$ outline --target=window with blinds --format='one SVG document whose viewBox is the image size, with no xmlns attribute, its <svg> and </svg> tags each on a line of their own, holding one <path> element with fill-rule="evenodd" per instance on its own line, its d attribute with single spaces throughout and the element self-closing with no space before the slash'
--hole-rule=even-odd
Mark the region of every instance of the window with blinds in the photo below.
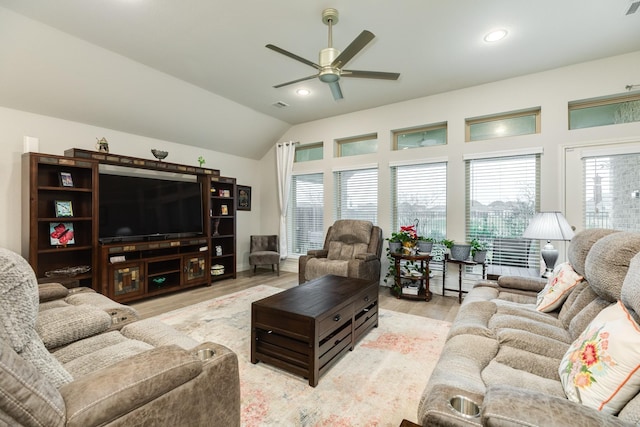
<svg viewBox="0 0 640 427">
<path fill-rule="evenodd" d="M 538 242 L 521 237 L 534 214 L 539 210 L 540 190 L 540 154 L 466 160 L 466 237 L 468 242 L 474 238 L 486 244 L 489 252 L 487 258 L 489 264 L 533 268 L 539 268 Z"/>
<path fill-rule="evenodd" d="M 288 244 L 291 254 L 306 254 L 309 249 L 321 249 L 324 242 L 324 231 L 323 217 L 324 211 L 323 176 L 322 172 L 313 174 L 295 175 L 292 178 L 289 209 L 287 217 L 288 233 Z"/>
<path fill-rule="evenodd" d="M 392 210 L 391 215 L 392 221 L 391 230 L 398 231 L 401 226 L 414 224 L 416 219 L 419 221 L 417 231 L 420 236 L 431 237 L 439 241 L 446 237 L 446 215 L 447 165 L 445 161 L 440 163 L 419 164 L 392 166 L 391 171 Z"/>
<path fill-rule="evenodd" d="M 640 231 L 640 154 L 630 154 L 588 157 L 583 158 L 583 167 L 584 193 L 583 200 L 584 224 L 585 228 L 610 228 L 629 231 Z"/>
<path fill-rule="evenodd" d="M 356 219 L 367 220 L 377 224 L 378 195 L 378 172 L 377 168 L 369 168 L 365 169 L 338 171 L 334 171 L 334 219 Z"/>
</svg>

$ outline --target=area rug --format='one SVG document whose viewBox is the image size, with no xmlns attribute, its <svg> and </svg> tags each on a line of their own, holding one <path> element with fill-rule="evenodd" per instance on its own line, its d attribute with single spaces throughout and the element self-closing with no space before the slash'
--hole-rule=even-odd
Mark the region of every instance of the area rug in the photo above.
<svg viewBox="0 0 640 427">
<path fill-rule="evenodd" d="M 171 325 L 199 341 L 210 341 L 225 345 L 237 353 L 239 361 L 241 388 L 241 417 L 243 426 L 399 426 L 403 418 L 416 422 L 419 399 L 442 349 L 451 323 L 381 309 L 379 313 L 379 327 L 372 330 L 349 352 L 324 374 L 315 388 L 309 385 L 307 380 L 263 363 L 254 364 L 250 363 L 250 310 L 252 302 L 282 291 L 282 289 L 260 285 L 252 288 L 200 303 L 157 316 L 159 320 Z"/>
</svg>

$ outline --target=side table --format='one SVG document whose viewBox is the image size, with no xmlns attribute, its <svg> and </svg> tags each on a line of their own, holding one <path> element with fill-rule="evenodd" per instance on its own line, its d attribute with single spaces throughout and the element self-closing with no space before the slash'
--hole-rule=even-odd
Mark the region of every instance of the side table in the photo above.
<svg viewBox="0 0 640 427">
<path fill-rule="evenodd" d="M 471 266 L 482 265 L 482 278 L 485 279 L 486 277 L 486 263 L 478 263 L 471 260 L 458 260 L 450 258 L 448 253 L 443 260 L 443 286 L 442 295 L 445 296 L 445 291 L 449 291 L 458 292 L 458 299 L 460 304 L 462 300 L 462 294 L 468 292 L 462 289 L 463 267 L 466 266 Z M 459 285 L 458 289 L 446 288 L 446 277 L 447 263 L 457 264 L 459 271 L 458 277 L 459 281 Z"/>
<path fill-rule="evenodd" d="M 429 262 L 432 258 L 430 253 L 423 254 L 409 255 L 401 253 L 392 253 L 389 255 L 394 258 L 395 272 L 395 285 L 401 290 L 395 294 L 399 298 L 417 299 L 421 300 L 423 299 L 427 302 L 431 300 L 432 294 L 429 288 L 429 275 L 428 266 Z M 402 274 L 401 267 L 401 260 L 418 262 L 421 275 Z M 410 294 L 402 292 L 403 286 L 403 279 L 405 283 L 416 283 L 418 286 L 418 291 L 417 295 Z"/>
</svg>

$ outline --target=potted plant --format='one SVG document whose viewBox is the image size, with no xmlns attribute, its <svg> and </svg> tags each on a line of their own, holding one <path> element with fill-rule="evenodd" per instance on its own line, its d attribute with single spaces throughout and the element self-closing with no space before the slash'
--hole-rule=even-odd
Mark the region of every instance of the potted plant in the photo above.
<svg viewBox="0 0 640 427">
<path fill-rule="evenodd" d="M 470 255 L 471 249 L 471 244 L 459 244 L 451 242 L 451 246 L 449 247 L 451 256 L 451 259 L 456 260 L 461 260 L 463 261 L 468 259 Z"/>
<path fill-rule="evenodd" d="M 487 251 L 485 243 L 478 240 L 474 238 L 470 241 L 471 249 L 471 256 L 473 257 L 473 261 L 480 264 L 484 263 L 486 258 Z"/>
<path fill-rule="evenodd" d="M 428 237 L 420 236 L 418 239 L 418 250 L 422 253 L 424 253 L 431 252 L 435 239 Z"/>
</svg>

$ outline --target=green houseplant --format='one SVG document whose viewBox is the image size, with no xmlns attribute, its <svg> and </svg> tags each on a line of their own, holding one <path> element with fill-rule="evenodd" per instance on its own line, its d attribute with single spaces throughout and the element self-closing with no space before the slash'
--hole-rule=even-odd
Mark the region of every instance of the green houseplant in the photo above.
<svg viewBox="0 0 640 427">
<path fill-rule="evenodd" d="M 470 241 L 471 249 L 471 256 L 473 257 L 473 261 L 479 263 L 484 263 L 486 258 L 487 250 L 486 244 L 474 238 Z"/>
</svg>

